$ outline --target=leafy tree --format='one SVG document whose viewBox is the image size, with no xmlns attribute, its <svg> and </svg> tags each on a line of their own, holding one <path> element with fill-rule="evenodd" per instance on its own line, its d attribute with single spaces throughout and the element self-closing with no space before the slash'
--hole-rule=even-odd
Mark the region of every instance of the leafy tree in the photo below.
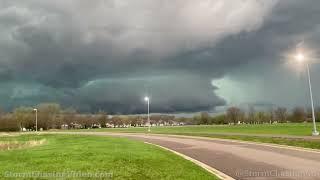
<svg viewBox="0 0 320 180">
<path fill-rule="evenodd" d="M 211 124 L 227 124 L 228 122 L 227 123 L 227 118 L 225 114 L 220 114 L 222 115 L 218 115 L 216 116 L 211 118 Z"/>
<path fill-rule="evenodd" d="M 199 115 L 195 115 L 193 118 L 193 124 L 200 125 L 201 123 L 201 117 Z"/>
<path fill-rule="evenodd" d="M 210 117 L 208 113 L 209 112 L 201 112 L 200 117 L 200 124 L 208 124 L 209 122 Z"/>
</svg>

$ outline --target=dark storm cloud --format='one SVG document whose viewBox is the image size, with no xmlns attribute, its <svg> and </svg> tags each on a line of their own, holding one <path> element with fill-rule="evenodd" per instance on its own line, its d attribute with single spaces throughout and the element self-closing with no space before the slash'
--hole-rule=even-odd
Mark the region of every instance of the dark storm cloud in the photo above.
<svg viewBox="0 0 320 180">
<path fill-rule="evenodd" d="M 319 31 L 320 1 L 309 0 L 307 1 L 279 1 L 277 6 L 261 28 L 242 39 L 235 41 L 233 46 L 236 50 L 230 52 L 247 52 L 240 59 L 245 58 L 251 60 L 246 64 L 241 64 L 232 70 L 225 73 L 225 77 L 213 84 L 223 87 L 233 88 L 237 91 L 237 97 L 234 96 L 224 88 L 223 88 L 216 93 L 225 98 L 227 103 L 234 104 L 244 103 L 253 104 L 261 102 L 289 107 L 298 106 L 304 106 L 309 107 L 307 83 L 305 71 L 297 72 L 297 67 L 290 66 L 297 66 L 292 59 L 286 57 L 287 53 L 294 53 L 297 45 L 304 40 L 303 46 L 312 51 L 312 58 L 319 59 L 319 52 L 320 40 L 318 35 Z M 319 67 L 317 63 L 311 66 L 312 79 L 314 91 L 318 92 L 320 88 L 319 74 Z M 319 93 L 314 93 L 315 104 L 320 105 Z M 227 41 L 221 42 L 226 43 Z"/>
<path fill-rule="evenodd" d="M 284 49 L 288 49 L 286 43 L 307 32 L 312 34 L 315 27 L 316 15 L 319 11 L 314 4 L 320 4 L 316 1 L 284 1 L 230 0 L 194 1 L 190 0 L 162 1 L 138 0 L 126 1 L 103 0 L 91 2 L 83 0 L 79 1 L 45 1 L 41 0 L 7 1 L 3 0 L 0 4 L 0 79 L 3 85 L 3 99 L 10 104 L 1 103 L 5 106 L 13 107 L 22 104 L 31 104 L 43 101 L 56 101 L 68 106 L 74 106 L 84 111 L 96 111 L 100 109 L 116 113 L 129 113 L 144 112 L 144 103 L 140 101 L 147 91 L 152 95 L 153 111 L 164 112 L 212 110 L 217 106 L 224 105 L 225 101 L 215 94 L 216 87 L 211 84 L 211 80 L 221 78 L 234 67 L 272 57 L 270 52 L 279 52 Z M 12 96 L 13 89 L 22 89 L 15 92 L 19 95 Z M 309 22 L 303 21 L 306 17 L 313 15 Z M 305 27 L 294 28 L 300 24 Z"/>
<path fill-rule="evenodd" d="M 145 95 L 149 95 L 152 103 L 152 112 L 174 112 L 178 111 L 183 112 L 196 111 L 206 109 L 210 109 L 215 106 L 224 104 L 224 100 L 214 95 L 210 90 L 212 87 L 209 82 L 199 77 L 191 76 L 187 74 L 178 74 L 174 77 L 170 76 L 162 76 L 150 77 L 146 79 L 132 79 L 128 78 L 124 79 L 102 79 L 90 82 L 80 90 L 79 95 L 84 102 L 91 105 L 88 109 L 93 110 L 106 108 L 113 113 L 121 113 L 123 108 L 127 110 L 128 113 L 145 113 L 145 102 L 143 102 L 143 98 Z M 88 94 L 95 94 L 97 97 L 88 96 Z M 192 82 L 192 86 L 190 86 L 190 82 Z"/>
</svg>

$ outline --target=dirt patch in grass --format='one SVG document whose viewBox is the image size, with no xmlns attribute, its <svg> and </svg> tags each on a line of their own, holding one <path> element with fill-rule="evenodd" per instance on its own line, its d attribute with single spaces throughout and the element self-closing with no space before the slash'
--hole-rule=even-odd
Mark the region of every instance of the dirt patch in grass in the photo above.
<svg viewBox="0 0 320 180">
<path fill-rule="evenodd" d="M 47 141 L 44 139 L 40 139 L 42 140 L 37 140 L 21 141 L 0 141 L 0 151 L 2 151 L 14 149 L 18 149 L 32 147 L 41 145 L 45 143 Z"/>
<path fill-rule="evenodd" d="M 15 133 L 4 133 L 0 132 L 0 137 L 9 137 L 13 136 L 11 137 L 15 136 L 19 136 L 21 134 Z"/>
</svg>

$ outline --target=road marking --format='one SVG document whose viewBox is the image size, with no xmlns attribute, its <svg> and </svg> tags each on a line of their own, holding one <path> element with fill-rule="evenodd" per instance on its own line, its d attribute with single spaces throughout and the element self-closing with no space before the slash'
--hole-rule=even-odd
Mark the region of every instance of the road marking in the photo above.
<svg viewBox="0 0 320 180">
<path fill-rule="evenodd" d="M 183 154 L 168 148 L 155 144 L 148 142 L 144 142 L 144 143 L 159 147 L 166 150 L 171 152 L 184 158 L 185 159 L 190 161 L 201 167 L 206 170 L 212 174 L 213 174 L 219 178 L 219 179 L 226 180 L 235 180 L 235 179 L 214 168 L 197 160 Z"/>
</svg>

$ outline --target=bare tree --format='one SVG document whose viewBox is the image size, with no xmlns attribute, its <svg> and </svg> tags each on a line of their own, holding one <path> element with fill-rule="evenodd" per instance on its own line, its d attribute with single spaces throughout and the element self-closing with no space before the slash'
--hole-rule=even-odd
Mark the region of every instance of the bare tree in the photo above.
<svg viewBox="0 0 320 180">
<path fill-rule="evenodd" d="M 250 106 L 249 108 L 248 117 L 248 121 L 251 125 L 252 124 L 255 122 L 255 110 L 253 106 Z"/>
<path fill-rule="evenodd" d="M 266 122 L 267 117 L 266 116 L 265 112 L 261 111 L 260 110 L 257 114 L 256 112 L 256 119 L 258 124 L 260 124 L 264 122 Z"/>
<path fill-rule="evenodd" d="M 15 120 L 12 116 L 11 114 L 8 114 L 1 116 L 0 121 L 0 131 L 18 131 L 20 129 L 17 122 Z"/>
<path fill-rule="evenodd" d="M 292 116 L 292 121 L 295 122 L 304 122 L 306 120 L 306 116 L 307 116 L 304 108 L 300 107 L 297 107 L 293 109 Z"/>
<path fill-rule="evenodd" d="M 136 120 L 138 120 L 138 116 L 129 116 L 129 121 L 131 125 L 132 126 L 136 127 L 138 125 L 138 121 Z"/>
<path fill-rule="evenodd" d="M 62 119 L 63 123 L 67 124 L 68 126 L 68 128 L 75 128 L 74 126 L 77 120 L 76 119 L 76 112 L 77 114 L 76 110 L 70 107 L 70 108 L 65 109 L 62 113 L 63 115 L 62 114 Z"/>
<path fill-rule="evenodd" d="M 101 127 L 104 128 L 106 127 L 107 121 L 108 120 L 107 117 L 107 113 L 106 113 L 102 111 L 101 110 L 98 114 L 98 116 L 97 120 Z"/>
<path fill-rule="evenodd" d="M 272 124 L 275 120 L 275 114 L 273 108 L 271 107 L 268 112 L 267 114 L 270 124 Z"/>
<path fill-rule="evenodd" d="M 130 117 L 126 115 L 124 115 L 120 116 L 120 117 L 122 121 L 122 126 L 126 126 L 125 127 L 130 125 L 131 124 L 130 121 Z"/>
<path fill-rule="evenodd" d="M 287 109 L 283 107 L 280 107 L 275 110 L 275 115 L 278 121 L 282 123 L 286 122 L 287 120 L 288 112 L 287 114 Z"/>
<path fill-rule="evenodd" d="M 144 121 L 142 116 L 136 116 L 136 117 L 135 121 L 138 126 L 141 127 L 143 125 L 143 121 Z"/>
<path fill-rule="evenodd" d="M 20 108 L 16 108 L 13 113 L 13 116 L 16 121 L 17 122 L 20 129 L 21 131 L 22 129 L 23 128 L 30 129 L 34 129 L 35 127 L 35 122 L 33 116 L 33 108 L 27 107 L 18 107 Z"/>
<path fill-rule="evenodd" d="M 113 116 L 111 120 L 111 122 L 114 126 L 115 127 L 121 127 L 123 124 L 122 119 L 118 116 Z"/>
<path fill-rule="evenodd" d="M 315 111 L 316 121 L 319 122 L 320 122 L 320 107 L 317 107 Z"/>
<path fill-rule="evenodd" d="M 60 105 L 56 103 L 41 103 L 43 104 L 39 104 L 37 107 L 39 113 L 38 114 L 38 127 L 41 128 L 41 127 L 44 129 L 56 128 L 60 128 L 62 124 L 61 123 L 57 118 L 60 113 Z"/>
<path fill-rule="evenodd" d="M 227 109 L 227 117 L 229 121 L 229 122 L 233 122 L 233 124 L 237 124 L 237 123 L 241 118 L 242 113 L 240 109 L 236 107 L 231 107 Z"/>
<path fill-rule="evenodd" d="M 159 123 L 160 125 L 161 115 L 151 115 L 150 120 L 151 118 L 152 124 L 156 124 L 158 127 Z"/>
</svg>

